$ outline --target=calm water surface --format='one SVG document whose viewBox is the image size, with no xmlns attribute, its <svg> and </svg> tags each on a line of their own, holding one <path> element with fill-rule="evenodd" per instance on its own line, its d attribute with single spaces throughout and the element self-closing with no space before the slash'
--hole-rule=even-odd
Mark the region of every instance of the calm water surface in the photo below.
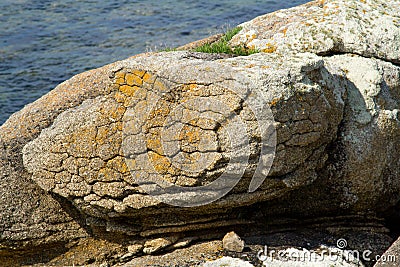
<svg viewBox="0 0 400 267">
<path fill-rule="evenodd" d="M 237 0 L 203 1 L 161 0 L 135 1 L 121 0 L 117 1 L 87 0 L 0 0 L 0 126 L 12 114 L 52 89 L 58 84 L 76 74 L 149 50 L 155 50 L 165 47 L 175 47 L 219 32 L 260 15 L 282 8 L 286 8 L 308 2 L 304 0 L 282 1 L 250 0 L 243 1 Z"/>
</svg>

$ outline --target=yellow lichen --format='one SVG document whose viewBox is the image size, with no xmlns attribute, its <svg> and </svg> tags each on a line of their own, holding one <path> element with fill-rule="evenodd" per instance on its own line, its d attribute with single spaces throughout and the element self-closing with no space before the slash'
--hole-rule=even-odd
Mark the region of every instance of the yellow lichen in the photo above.
<svg viewBox="0 0 400 267">
<path fill-rule="evenodd" d="M 125 84 L 125 80 L 122 78 L 117 78 L 115 82 L 117 83 L 115 84 L 121 85 Z"/>
<path fill-rule="evenodd" d="M 119 85 L 121 85 L 125 84 L 125 73 L 123 72 L 119 72 L 115 73 L 115 83 Z"/>
<path fill-rule="evenodd" d="M 152 150 L 160 154 L 163 153 L 162 146 L 161 138 L 158 136 L 153 136 L 151 137 L 146 139 L 146 144 L 147 148 Z"/>
<path fill-rule="evenodd" d="M 274 106 L 279 102 L 280 98 L 274 98 L 270 103 L 271 106 Z"/>
<path fill-rule="evenodd" d="M 120 71 L 120 72 L 115 73 L 115 78 L 118 79 L 125 79 L 125 73 Z"/>
<path fill-rule="evenodd" d="M 151 151 L 149 151 L 148 155 L 150 160 L 152 163 L 155 170 L 160 174 L 164 174 L 168 173 L 169 168 L 171 164 L 168 158 L 160 155 Z"/>
<path fill-rule="evenodd" d="M 115 121 L 119 120 L 123 115 L 124 114 L 126 109 L 124 107 L 120 106 L 119 106 L 116 108 L 109 109 L 108 113 L 107 113 L 109 117 L 110 118 L 114 120 Z"/>
<path fill-rule="evenodd" d="M 143 81 L 150 84 L 154 83 L 154 79 L 155 79 L 150 73 L 146 72 L 143 77 Z"/>
<path fill-rule="evenodd" d="M 98 177 L 97 177 L 99 181 L 108 182 L 106 181 L 111 181 L 115 180 L 115 175 L 116 175 L 115 171 L 109 168 L 102 168 L 98 173 Z"/>
<path fill-rule="evenodd" d="M 139 78 L 143 78 L 143 77 L 146 72 L 142 70 L 134 70 L 131 72 L 135 75 L 141 77 Z"/>
<path fill-rule="evenodd" d="M 195 90 L 197 88 L 197 84 L 189 84 L 189 89 L 191 90 Z"/>
<path fill-rule="evenodd" d="M 126 165 L 125 160 L 123 157 L 117 156 L 119 157 L 114 158 L 107 162 L 107 167 L 115 170 L 119 172 L 120 173 L 125 174 L 129 172 L 128 166 Z"/>
<path fill-rule="evenodd" d="M 137 91 L 140 87 L 134 86 L 132 86 L 124 85 L 120 87 L 120 91 L 124 93 L 125 95 L 130 96 L 134 96 Z"/>
<path fill-rule="evenodd" d="M 125 77 L 125 78 L 127 85 L 132 86 L 141 86 L 143 83 L 142 79 L 138 76 L 130 73 L 127 73 Z"/>
<path fill-rule="evenodd" d="M 262 52 L 268 53 L 272 53 L 276 51 L 277 49 L 275 45 L 270 43 L 267 43 L 266 46 L 267 47 L 263 49 Z"/>
</svg>

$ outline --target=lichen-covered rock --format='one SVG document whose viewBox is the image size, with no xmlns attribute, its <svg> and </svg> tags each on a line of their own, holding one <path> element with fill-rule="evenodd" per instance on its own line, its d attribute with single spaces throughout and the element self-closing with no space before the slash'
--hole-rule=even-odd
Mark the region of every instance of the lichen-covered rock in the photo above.
<svg viewBox="0 0 400 267">
<path fill-rule="evenodd" d="M 333 85 L 340 82 L 325 71 L 321 58 L 308 54 L 299 54 L 291 59 L 259 54 L 252 57 L 211 61 L 193 58 L 189 52 L 177 52 L 145 56 L 153 65 L 142 67 L 140 57 L 120 62 L 110 74 L 114 83 L 109 94 L 85 101 L 79 106 L 60 114 L 51 126 L 44 131 L 24 148 L 24 164 L 28 171 L 33 173 L 32 179 L 44 189 L 71 200 L 73 204 L 88 215 L 103 218 L 132 215 L 136 216 L 144 209 L 160 205 L 160 201 L 144 194 L 143 187 L 137 185 L 154 179 L 146 176 L 155 171 L 162 179 L 179 186 L 196 186 L 209 184 L 218 175 L 227 172 L 230 160 L 247 156 L 251 161 L 237 164 L 244 171 L 244 181 L 235 188 L 234 202 L 223 199 L 209 205 L 219 208 L 246 205 L 271 198 L 300 186 L 310 184 L 317 178 L 316 169 L 321 168 L 327 159 L 326 146 L 336 138 L 338 126 L 342 118 L 344 103 L 342 96 L 344 89 Z M 256 161 L 260 154 L 258 121 L 253 112 L 252 103 L 243 100 L 249 92 L 257 90 L 264 94 L 272 109 L 278 138 L 271 146 L 277 145 L 276 157 L 267 182 L 262 185 L 263 193 L 248 194 L 246 184 L 258 166 Z M 238 113 L 249 136 L 249 152 L 239 150 L 242 140 L 232 149 L 229 133 L 224 127 L 217 127 L 234 112 Z M 210 108 L 208 117 L 204 118 L 204 104 L 213 100 L 219 105 Z M 317 75 L 325 75 L 326 82 L 333 86 L 322 86 L 312 79 Z M 179 120 L 185 123 L 171 130 L 162 126 Z M 164 68 L 160 74 L 156 69 L 166 61 L 170 62 L 173 68 Z M 187 196 L 183 195 L 181 201 L 187 201 Z M 234 86 L 243 91 L 233 91 Z M 178 140 L 180 147 L 172 140 Z M 204 190 L 198 197 L 206 194 Z M 222 109 L 216 112 L 212 108 Z M 239 135 L 237 128 L 234 134 Z"/>
<path fill-rule="evenodd" d="M 297 52 L 309 52 L 321 55 L 327 55 L 339 53 L 349 53 L 358 54 L 365 57 L 374 57 L 400 64 L 400 16 L 398 11 L 400 7 L 400 2 L 396 0 L 389 2 L 378 0 L 347 1 L 339 0 L 317 0 L 304 5 L 263 15 L 242 24 L 243 30 L 232 39 L 231 45 L 242 45 L 246 47 L 258 49 L 263 52 L 283 54 Z"/>
<path fill-rule="evenodd" d="M 244 24 L 241 32 L 231 40 L 231 44 L 260 49 L 260 53 L 244 57 L 236 57 L 181 51 L 143 54 L 78 75 L 11 117 L 0 129 L 0 254 L 11 258 L 15 248 L 27 252 L 28 246 L 50 248 L 59 253 L 66 249 L 65 244 L 83 237 L 92 236 L 118 243 L 119 253 L 129 258 L 135 254 L 127 250 L 129 244 L 143 244 L 143 248 L 130 249 L 136 253 L 152 253 L 168 248 L 177 248 L 196 238 L 221 237 L 216 229 L 260 224 L 259 216 L 281 222 L 287 217 L 314 218 L 319 226 L 328 221 L 330 230 L 337 220 L 346 220 L 355 227 L 381 229 L 375 224 L 384 213 L 399 204 L 400 196 L 400 123 L 399 116 L 400 96 L 399 37 L 399 1 L 392 2 L 390 8 L 382 1 L 332 1 L 313 1 L 302 6 L 265 15 Z"/>
</svg>

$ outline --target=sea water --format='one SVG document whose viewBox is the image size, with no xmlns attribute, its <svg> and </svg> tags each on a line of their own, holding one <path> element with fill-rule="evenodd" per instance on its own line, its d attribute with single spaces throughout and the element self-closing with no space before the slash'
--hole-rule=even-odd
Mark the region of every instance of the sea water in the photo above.
<svg viewBox="0 0 400 267">
<path fill-rule="evenodd" d="M 200 1 L 194 0 L 149 0 L 145 1 L 115 0 L 0 0 L 0 126 L 13 113 L 19 110 L 25 105 L 35 100 L 52 89 L 58 84 L 76 74 L 114 62 L 142 52 L 153 51 L 168 47 L 175 47 L 224 31 L 229 28 L 260 15 L 284 8 L 295 6 L 307 2 L 303 0 L 283 1 L 248 0 L 221 0 L 217 1 L 205 0 Z"/>
</svg>

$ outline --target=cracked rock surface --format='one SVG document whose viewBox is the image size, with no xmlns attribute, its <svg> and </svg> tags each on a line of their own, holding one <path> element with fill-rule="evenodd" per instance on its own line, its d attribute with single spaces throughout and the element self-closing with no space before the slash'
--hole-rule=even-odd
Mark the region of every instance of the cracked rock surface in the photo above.
<svg viewBox="0 0 400 267">
<path fill-rule="evenodd" d="M 218 230 L 257 223 L 259 216 L 266 216 L 266 223 L 283 220 L 282 228 L 291 227 L 285 217 L 310 218 L 324 225 L 325 219 L 330 227 L 343 218 L 353 218 L 354 227 L 381 229 L 373 221 L 398 208 L 400 199 L 400 45 L 400 1 L 392 1 L 390 5 L 383 1 L 328 1 L 312 1 L 301 6 L 268 14 L 242 24 L 243 29 L 231 40 L 231 45 L 258 49 L 260 53 L 239 57 L 179 51 L 141 54 L 76 76 L 61 84 L 48 94 L 15 114 L 0 128 L 0 256 L 10 258 L 13 250 L 28 251 L 30 246 L 53 247 L 55 255 L 66 251 L 70 242 L 96 250 L 95 244 L 75 241 L 87 237 L 102 238 L 113 243 L 126 261 L 141 253 L 150 254 L 187 245 L 198 238 L 209 238 L 211 232 L 218 236 Z M 196 208 L 184 205 L 197 194 Z M 220 198 L 213 202 L 208 201 L 217 193 Z M 154 186 L 153 181 L 159 182 L 164 188 Z M 49 251 L 48 260 L 55 256 Z M 89 263 L 82 259 L 80 265 Z M 176 188 L 188 190 L 183 193 Z"/>
<path fill-rule="evenodd" d="M 267 181 L 262 186 L 268 193 L 248 194 L 245 181 L 239 184 L 230 198 L 238 197 L 235 206 L 266 200 L 284 192 L 313 182 L 317 177 L 316 172 L 327 160 L 326 146 L 336 138 L 338 125 L 341 120 L 344 105 L 342 88 L 320 85 L 315 79 L 324 74 L 328 83 L 335 84 L 335 78 L 326 71 L 321 58 L 308 54 L 299 54 L 293 57 L 295 64 L 282 58 L 259 54 L 247 58 L 212 61 L 187 58 L 187 51 L 161 54 L 147 55 L 146 59 L 158 66 L 167 61 L 175 68 L 167 68 L 160 73 L 148 67 L 145 72 L 138 63 L 139 59 L 121 61 L 110 75 L 112 83 L 109 94 L 85 101 L 80 105 L 59 115 L 51 126 L 43 131 L 35 140 L 26 145 L 23 151 L 25 168 L 33 174 L 32 179 L 45 190 L 52 192 L 72 201 L 76 207 L 89 215 L 104 218 L 132 215 L 136 216 L 142 209 L 162 205 L 147 194 L 138 186 L 136 175 L 141 175 L 140 180 L 151 180 L 153 175 L 158 174 L 164 180 L 180 186 L 195 186 L 207 184 L 217 175 L 226 172 L 229 160 L 242 157 L 241 140 L 233 149 L 229 143 L 230 132 L 219 126 L 234 112 L 239 115 L 249 136 L 249 162 L 243 178 L 249 177 L 256 167 L 260 151 L 258 121 L 244 96 L 251 90 L 260 90 L 271 105 L 278 137 L 276 157 Z M 232 203 L 223 199 L 209 205 L 209 209 L 216 207 L 232 207 Z M 234 86 L 241 88 L 244 92 L 229 90 Z M 207 103 L 212 103 L 215 99 L 215 107 L 206 108 Z"/>
</svg>

